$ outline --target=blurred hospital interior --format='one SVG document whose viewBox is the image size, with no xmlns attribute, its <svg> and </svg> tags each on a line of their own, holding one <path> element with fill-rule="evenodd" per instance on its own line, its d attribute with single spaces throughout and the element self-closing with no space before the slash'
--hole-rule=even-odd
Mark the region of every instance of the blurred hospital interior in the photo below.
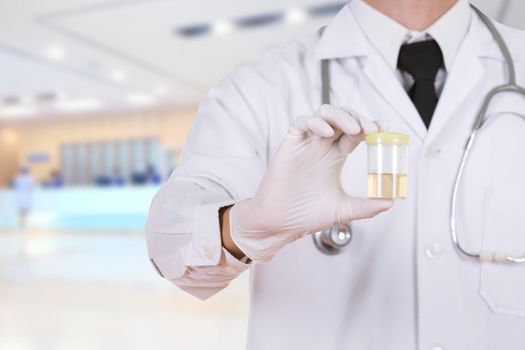
<svg viewBox="0 0 525 350">
<path fill-rule="evenodd" d="M 149 205 L 154 194 L 180 162 L 184 146 L 199 104 L 209 89 L 235 68 L 256 59 L 269 50 L 316 30 L 329 22 L 346 2 L 326 0 L 275 1 L 233 0 L 191 2 L 171 0 L 0 0 L 0 350 L 205 349 L 243 349 L 247 324 L 249 274 L 245 273 L 228 288 L 206 302 L 191 297 L 158 276 L 148 260 L 143 232 Z M 492 17 L 509 25 L 524 29 L 525 3 L 519 0 L 480 0 L 475 2 Z"/>
</svg>

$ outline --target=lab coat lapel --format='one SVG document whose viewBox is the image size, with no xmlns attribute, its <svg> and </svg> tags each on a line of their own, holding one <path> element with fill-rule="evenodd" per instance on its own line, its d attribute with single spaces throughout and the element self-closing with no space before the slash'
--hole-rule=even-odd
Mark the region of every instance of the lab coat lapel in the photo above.
<svg viewBox="0 0 525 350">
<path fill-rule="evenodd" d="M 392 70 L 369 41 L 355 20 L 347 6 L 345 6 L 337 15 L 331 24 L 328 25 L 320 39 L 314 56 L 319 59 L 332 59 L 351 58 L 363 60 L 363 70 L 372 87 L 411 128 L 417 136 L 423 139 L 426 133 L 426 128 L 412 102 Z"/>
<path fill-rule="evenodd" d="M 448 75 L 432 120 L 427 136 L 427 140 L 431 140 L 443 129 L 447 122 L 453 118 L 458 117 L 454 112 L 466 101 L 473 101 L 467 98 L 479 84 L 484 73 L 484 70 L 477 53 L 476 46 L 473 41 L 477 35 L 471 31 L 467 35 L 457 54 L 456 58 Z M 480 29 L 476 27 L 476 32 Z"/>
<path fill-rule="evenodd" d="M 364 72 L 375 89 L 385 100 L 410 127 L 419 138 L 424 139 L 426 134 L 426 128 L 414 105 L 393 71 L 389 68 L 386 62 L 382 59 L 378 53 L 371 53 L 365 61 Z"/>
</svg>

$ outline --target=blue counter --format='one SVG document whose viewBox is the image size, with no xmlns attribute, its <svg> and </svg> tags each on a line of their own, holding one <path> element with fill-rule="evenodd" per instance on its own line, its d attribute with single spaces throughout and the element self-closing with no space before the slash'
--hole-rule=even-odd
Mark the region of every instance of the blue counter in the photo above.
<svg viewBox="0 0 525 350">
<path fill-rule="evenodd" d="M 147 218 L 147 213 L 152 199 L 159 186 L 144 186 L 138 187 L 102 188 L 94 187 L 80 187 L 56 189 L 38 189 L 34 192 L 33 209 L 28 219 L 28 225 L 35 228 L 50 229 L 143 229 Z M 15 205 L 13 190 L 2 190 L 0 194 L 0 228 L 14 228 L 18 226 L 18 216 Z"/>
</svg>

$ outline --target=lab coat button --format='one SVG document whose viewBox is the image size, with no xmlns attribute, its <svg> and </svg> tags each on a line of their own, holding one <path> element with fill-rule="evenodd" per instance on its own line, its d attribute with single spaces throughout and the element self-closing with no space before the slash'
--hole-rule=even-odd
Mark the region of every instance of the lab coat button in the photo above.
<svg viewBox="0 0 525 350">
<path fill-rule="evenodd" d="M 426 245 L 424 250 L 427 257 L 431 259 L 435 259 L 440 257 L 442 255 L 443 251 L 442 247 L 437 243 L 433 242 Z"/>
</svg>

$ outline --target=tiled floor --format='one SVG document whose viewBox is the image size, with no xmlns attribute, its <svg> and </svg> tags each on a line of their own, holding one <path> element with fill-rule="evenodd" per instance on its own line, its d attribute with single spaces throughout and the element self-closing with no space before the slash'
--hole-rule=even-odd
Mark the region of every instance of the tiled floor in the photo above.
<svg viewBox="0 0 525 350">
<path fill-rule="evenodd" d="M 91 350 L 146 349 L 151 350 L 174 349 L 243 349 L 245 340 L 248 299 L 248 273 L 244 274 L 229 287 L 208 301 L 202 302 L 184 293 L 156 275 L 147 258 L 143 236 L 139 232 L 33 232 L 23 235 L 12 232 L 2 232 L 0 236 L 0 350 Z"/>
</svg>

